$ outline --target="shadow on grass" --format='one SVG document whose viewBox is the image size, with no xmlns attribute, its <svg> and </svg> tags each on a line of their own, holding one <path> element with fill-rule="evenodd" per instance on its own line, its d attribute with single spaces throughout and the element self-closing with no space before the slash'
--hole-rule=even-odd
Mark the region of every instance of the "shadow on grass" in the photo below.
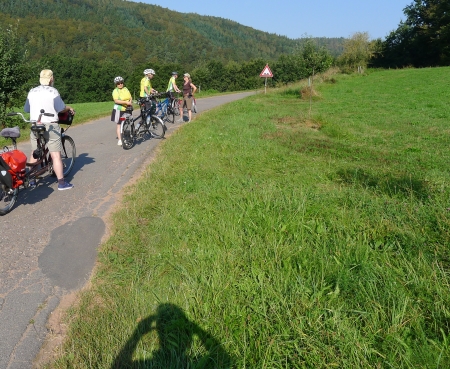
<svg viewBox="0 0 450 369">
<path fill-rule="evenodd" d="M 366 188 L 380 191 L 390 196 L 401 196 L 407 198 L 413 197 L 424 202 L 428 201 L 430 196 L 429 190 L 426 182 L 424 181 L 405 176 L 396 178 L 392 176 L 384 176 L 381 174 L 377 176 L 370 174 L 359 168 L 353 169 L 345 169 L 337 171 L 337 173 L 340 182 L 349 185 L 359 185 Z"/>
<path fill-rule="evenodd" d="M 188 319 L 182 310 L 178 306 L 167 303 L 159 305 L 155 315 L 151 315 L 139 322 L 132 335 L 117 356 L 110 369 L 127 368 L 175 368 L 179 369 L 188 368 L 231 368 L 233 364 L 231 358 L 216 339 L 193 322 Z M 152 352 L 151 358 L 138 360 L 133 360 L 134 353 L 138 345 L 142 347 L 141 338 L 152 330 L 156 330 L 158 336 L 160 348 Z M 195 335 L 202 346 L 202 353 L 197 353 L 194 357 L 189 354 Z"/>
</svg>

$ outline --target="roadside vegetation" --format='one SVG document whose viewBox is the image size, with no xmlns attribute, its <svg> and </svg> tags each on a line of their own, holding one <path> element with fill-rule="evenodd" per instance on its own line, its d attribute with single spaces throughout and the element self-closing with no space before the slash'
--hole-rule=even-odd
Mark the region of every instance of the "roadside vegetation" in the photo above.
<svg viewBox="0 0 450 369">
<path fill-rule="evenodd" d="M 156 157 L 138 182 L 128 187 L 120 208 L 112 215 L 111 237 L 100 247 L 98 266 L 89 287 L 80 296 L 79 303 L 67 312 L 68 336 L 51 368 L 393 368 L 447 368 L 450 361 L 450 223 L 449 156 L 448 152 L 450 111 L 448 103 L 449 68 L 372 71 L 363 75 L 321 75 L 315 80 L 311 108 L 308 87 L 297 85 L 254 96 L 202 114 L 161 143 Z"/>
</svg>

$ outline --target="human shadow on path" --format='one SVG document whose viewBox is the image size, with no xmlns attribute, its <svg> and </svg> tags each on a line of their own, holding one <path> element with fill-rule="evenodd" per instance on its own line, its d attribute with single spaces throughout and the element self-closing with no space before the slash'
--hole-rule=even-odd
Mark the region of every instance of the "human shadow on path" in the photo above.
<svg viewBox="0 0 450 369">
<path fill-rule="evenodd" d="M 77 171 L 83 170 L 82 168 L 87 165 L 91 164 L 95 162 L 95 160 L 92 156 L 91 158 L 88 153 L 82 153 L 78 155 L 77 155 L 75 159 L 74 166 L 71 171 L 69 175 L 73 177 Z"/>
<path fill-rule="evenodd" d="M 133 333 L 116 358 L 110 369 L 137 368 L 185 369 L 196 368 L 233 368 L 232 358 L 223 348 L 220 342 L 196 324 L 188 319 L 182 310 L 174 304 L 167 303 L 159 305 L 156 313 L 140 321 Z M 150 359 L 133 360 L 134 353 L 141 339 L 152 330 L 156 330 L 159 340 L 159 349 L 152 352 Z M 195 335 L 202 344 L 202 350 L 197 350 L 195 354 L 190 354 Z"/>
</svg>

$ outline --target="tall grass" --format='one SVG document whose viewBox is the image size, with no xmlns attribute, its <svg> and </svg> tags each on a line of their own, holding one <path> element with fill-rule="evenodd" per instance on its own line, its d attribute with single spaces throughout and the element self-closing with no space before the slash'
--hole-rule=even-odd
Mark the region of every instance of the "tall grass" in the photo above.
<svg viewBox="0 0 450 369">
<path fill-rule="evenodd" d="M 332 83 L 314 85 L 318 94 L 309 113 L 309 100 L 302 100 L 295 89 L 254 96 L 204 114 L 162 143 L 157 162 L 152 163 L 139 182 L 133 185 L 113 219 L 115 225 L 110 239 L 101 247 L 98 268 L 91 287 L 82 294 L 79 304 L 68 312 L 69 335 L 57 361 L 50 366 L 58 368 L 382 368 L 448 368 L 450 361 L 450 295 L 448 133 L 450 114 L 448 103 L 449 68 L 415 70 L 379 71 L 363 76 L 335 76 Z"/>
</svg>

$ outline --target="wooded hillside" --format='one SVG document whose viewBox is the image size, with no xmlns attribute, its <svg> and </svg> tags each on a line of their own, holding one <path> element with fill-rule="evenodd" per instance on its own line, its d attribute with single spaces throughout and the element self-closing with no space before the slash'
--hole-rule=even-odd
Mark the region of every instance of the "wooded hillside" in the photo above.
<svg viewBox="0 0 450 369">
<path fill-rule="evenodd" d="M 174 12 L 156 5 L 117 0 L 2 0 L 0 4 L 0 25 L 16 24 L 19 19 L 18 32 L 22 42 L 27 45 L 31 58 L 37 60 L 46 55 L 60 54 L 72 57 L 80 57 L 86 60 L 128 60 L 137 64 L 152 62 L 169 63 L 181 63 L 191 69 L 206 60 L 233 61 L 243 61 L 255 58 L 262 58 L 268 61 L 276 59 L 280 54 L 290 54 L 296 47 L 300 40 L 293 40 L 286 37 L 259 31 L 222 18 Z M 344 39 L 340 38 L 333 39 L 321 38 L 319 43 L 328 48 L 333 56 L 341 52 Z"/>
</svg>

